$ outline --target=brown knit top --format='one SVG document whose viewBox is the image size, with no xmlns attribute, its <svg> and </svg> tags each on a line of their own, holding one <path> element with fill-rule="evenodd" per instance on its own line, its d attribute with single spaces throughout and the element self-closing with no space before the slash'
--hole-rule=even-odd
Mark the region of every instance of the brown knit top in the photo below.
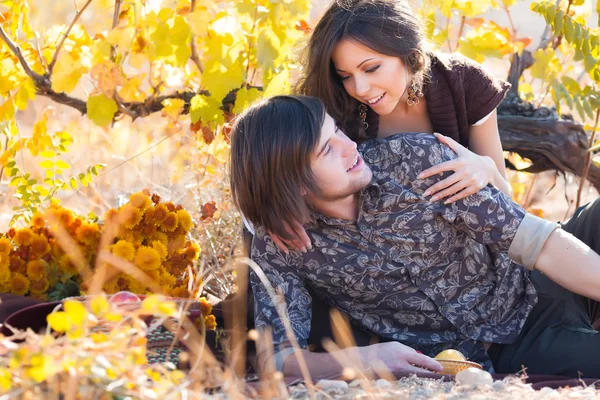
<svg viewBox="0 0 600 400">
<path fill-rule="evenodd" d="M 423 92 L 427 103 L 427 111 L 434 130 L 457 141 L 467 148 L 469 144 L 469 128 L 494 110 L 504 98 L 511 85 L 506 82 L 496 78 L 479 64 L 458 53 L 446 54 L 442 53 L 432 56 L 431 63 L 431 70 L 423 88 Z M 377 114 L 369 109 L 367 120 L 369 124 L 367 135 L 371 137 L 377 137 L 379 118 Z"/>
</svg>

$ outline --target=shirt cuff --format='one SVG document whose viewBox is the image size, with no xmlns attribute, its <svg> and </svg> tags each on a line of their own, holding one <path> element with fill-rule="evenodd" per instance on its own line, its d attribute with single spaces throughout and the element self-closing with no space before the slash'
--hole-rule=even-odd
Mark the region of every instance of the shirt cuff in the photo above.
<svg viewBox="0 0 600 400">
<path fill-rule="evenodd" d="M 295 352 L 294 348 L 290 347 L 289 347 L 278 351 L 274 353 L 273 358 L 274 358 L 275 370 L 281 372 L 283 372 L 284 363 L 287 357 L 294 353 Z"/>
<path fill-rule="evenodd" d="M 537 259 L 547 239 L 554 230 L 560 227 L 560 225 L 537 217 L 528 213 L 522 221 L 509 248 L 508 253 L 509 257 L 515 262 L 524 266 L 529 270 L 533 270 Z"/>
<path fill-rule="evenodd" d="M 494 110 L 478 121 L 473 124 L 472 126 L 477 126 L 481 125 L 489 119 L 495 110 Z"/>
</svg>

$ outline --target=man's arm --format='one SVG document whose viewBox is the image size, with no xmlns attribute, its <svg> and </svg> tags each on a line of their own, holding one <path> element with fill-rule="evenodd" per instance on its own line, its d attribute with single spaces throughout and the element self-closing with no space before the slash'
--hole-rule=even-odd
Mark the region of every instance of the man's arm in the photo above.
<svg viewBox="0 0 600 400">
<path fill-rule="evenodd" d="M 558 228 L 547 239 L 535 263 L 535 267 L 555 282 L 567 289 L 583 296 L 600 301 L 600 256 L 578 239 L 569 233 Z"/>
<path fill-rule="evenodd" d="M 304 359 L 313 378 L 318 379 L 339 377 L 345 367 L 353 367 L 358 371 L 382 368 L 392 373 L 420 373 L 433 371 L 441 372 L 443 368 L 439 362 L 425 355 L 418 353 L 413 349 L 398 342 L 387 342 L 361 347 L 353 347 L 330 353 L 315 353 L 307 351 L 301 351 L 301 355 Z M 285 359 L 283 371 L 285 376 L 302 378 L 302 376 L 297 356 L 296 354 L 291 354 Z"/>
</svg>

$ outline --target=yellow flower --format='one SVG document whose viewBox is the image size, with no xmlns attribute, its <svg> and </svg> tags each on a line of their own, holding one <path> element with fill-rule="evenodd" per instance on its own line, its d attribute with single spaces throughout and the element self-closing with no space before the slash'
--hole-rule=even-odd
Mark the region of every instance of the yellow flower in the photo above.
<svg viewBox="0 0 600 400">
<path fill-rule="evenodd" d="M 79 270 L 77 266 L 73 263 L 70 257 L 66 254 L 60 258 L 58 265 L 59 263 L 59 268 L 62 273 L 68 276 L 73 276 L 78 274 Z"/>
<path fill-rule="evenodd" d="M 129 204 L 124 205 L 120 211 L 123 217 L 123 226 L 128 229 L 133 229 L 142 219 L 144 213 L 140 209 L 136 208 Z"/>
<path fill-rule="evenodd" d="M 171 296 L 178 298 L 186 298 L 186 299 L 190 297 L 190 295 L 186 285 L 181 285 L 174 287 L 171 291 Z"/>
<path fill-rule="evenodd" d="M 169 242 L 169 237 L 164 233 L 160 232 L 156 232 L 152 234 L 153 235 L 149 238 L 153 241 L 158 241 L 162 243 L 163 245 L 167 246 Z"/>
<path fill-rule="evenodd" d="M 142 192 L 131 194 L 129 202 L 132 206 L 142 210 L 144 210 L 149 207 L 152 203 L 152 201 L 149 196 L 148 196 Z"/>
<path fill-rule="evenodd" d="M 25 273 L 26 271 L 26 264 L 24 260 L 22 258 L 15 254 L 13 254 L 10 258 L 10 265 L 9 267 L 11 272 L 20 272 Z"/>
<path fill-rule="evenodd" d="M 204 318 L 204 323 L 207 331 L 208 330 L 215 330 L 217 326 L 216 319 L 217 318 L 213 315 L 209 315 L 205 317 Z"/>
<path fill-rule="evenodd" d="M 184 209 L 177 210 L 177 214 L 180 226 L 187 232 L 189 232 L 192 228 L 194 224 L 192 219 L 189 213 Z"/>
<path fill-rule="evenodd" d="M 30 289 L 32 294 L 41 294 L 45 293 L 48 289 L 50 285 L 49 280 L 45 277 L 43 277 L 43 278 L 37 281 L 32 281 L 31 284 Z"/>
<path fill-rule="evenodd" d="M 172 253 L 178 250 L 185 244 L 186 240 L 185 236 L 183 235 L 178 235 L 180 236 L 176 236 L 170 240 L 169 241 L 167 247 L 169 253 Z"/>
<path fill-rule="evenodd" d="M 166 245 L 161 242 L 162 241 L 155 240 L 151 242 L 152 248 L 154 248 L 159 254 L 162 260 L 166 259 L 166 258 L 168 254 Z"/>
<path fill-rule="evenodd" d="M 11 272 L 9 268 L 7 267 L 2 267 L 0 264 L 0 284 L 5 284 L 10 281 L 11 276 Z"/>
<path fill-rule="evenodd" d="M 66 226 L 68 226 L 73 223 L 74 217 L 72 213 L 68 210 L 61 207 L 57 207 L 53 209 L 53 213 L 54 217 L 58 219 L 60 223 L 61 223 Z"/>
<path fill-rule="evenodd" d="M 118 279 L 116 276 L 104 282 L 103 287 L 104 292 L 108 293 L 106 294 L 111 294 L 115 293 L 119 291 L 118 283 Z"/>
<path fill-rule="evenodd" d="M 24 295 L 29 290 L 30 282 L 28 278 L 23 275 L 19 273 L 15 273 L 11 278 L 9 284 L 11 293 L 19 295 Z"/>
<path fill-rule="evenodd" d="M 0 269 L 3 269 L 10 270 L 10 258 L 9 254 L 0 252 Z"/>
<path fill-rule="evenodd" d="M 205 297 L 201 297 L 199 300 L 200 305 L 200 309 L 203 316 L 208 316 L 212 311 L 212 306 L 208 302 Z"/>
<path fill-rule="evenodd" d="M 11 242 L 8 238 L 4 237 L 0 238 L 0 253 L 7 254 L 7 255 L 13 250 L 13 246 Z"/>
<path fill-rule="evenodd" d="M 34 235 L 33 231 L 29 228 L 24 228 L 17 230 L 13 239 L 17 246 L 28 245 L 30 244 L 34 236 Z"/>
<path fill-rule="evenodd" d="M 38 212 L 36 212 L 33 216 L 31 220 L 31 224 L 36 228 L 41 229 L 45 227 L 46 225 L 46 221 L 42 213 Z"/>
<path fill-rule="evenodd" d="M 116 244 L 112 245 L 111 249 L 112 253 L 125 260 L 130 261 L 134 260 L 135 254 L 135 249 L 133 244 L 125 240 L 119 240 Z"/>
<path fill-rule="evenodd" d="M 31 240 L 29 258 L 40 258 L 50 252 L 51 248 L 47 239 L 45 235 L 34 235 L 33 239 Z"/>
<path fill-rule="evenodd" d="M 98 245 L 100 236 L 100 231 L 99 226 L 95 223 L 84 223 L 76 229 L 76 237 L 79 242 L 87 245 L 92 247 Z"/>
<path fill-rule="evenodd" d="M 169 212 L 167 207 L 163 204 L 158 204 L 153 208 L 152 217 L 152 222 L 155 226 L 159 226 L 167 217 Z"/>
<path fill-rule="evenodd" d="M 187 260 L 189 261 L 193 261 L 198 259 L 200 251 L 200 248 L 198 244 L 194 242 L 191 242 L 185 250 L 185 255 Z"/>
<path fill-rule="evenodd" d="M 161 225 L 162 230 L 168 232 L 174 232 L 178 225 L 178 217 L 176 213 L 174 212 L 169 212 L 166 218 Z"/>
<path fill-rule="evenodd" d="M 163 272 L 161 276 L 160 286 L 166 289 L 171 288 L 175 285 L 177 281 L 176 277 L 169 273 L 170 272 L 163 271 Z"/>
<path fill-rule="evenodd" d="M 149 270 L 156 269 L 160 267 L 161 263 L 161 259 L 160 255 L 157 250 L 147 246 L 141 246 L 137 251 L 134 261 L 134 264 L 144 271 Z"/>
<path fill-rule="evenodd" d="M 33 281 L 38 281 L 47 276 L 47 269 L 48 265 L 45 260 L 40 259 L 35 260 L 27 262 L 27 274 L 29 278 Z"/>
</svg>

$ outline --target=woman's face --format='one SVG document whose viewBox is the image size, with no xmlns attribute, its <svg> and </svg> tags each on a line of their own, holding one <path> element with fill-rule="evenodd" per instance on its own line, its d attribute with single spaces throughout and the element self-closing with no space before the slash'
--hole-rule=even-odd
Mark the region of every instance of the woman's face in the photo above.
<svg viewBox="0 0 600 400">
<path fill-rule="evenodd" d="M 409 72 L 399 57 L 383 55 L 354 41 L 348 40 L 342 40 L 334 49 L 332 56 L 332 61 L 338 74 L 342 80 L 345 89 L 350 96 L 369 106 L 379 115 L 385 115 L 391 113 L 395 108 L 399 101 L 407 96 L 406 91 L 409 76 Z"/>
</svg>

